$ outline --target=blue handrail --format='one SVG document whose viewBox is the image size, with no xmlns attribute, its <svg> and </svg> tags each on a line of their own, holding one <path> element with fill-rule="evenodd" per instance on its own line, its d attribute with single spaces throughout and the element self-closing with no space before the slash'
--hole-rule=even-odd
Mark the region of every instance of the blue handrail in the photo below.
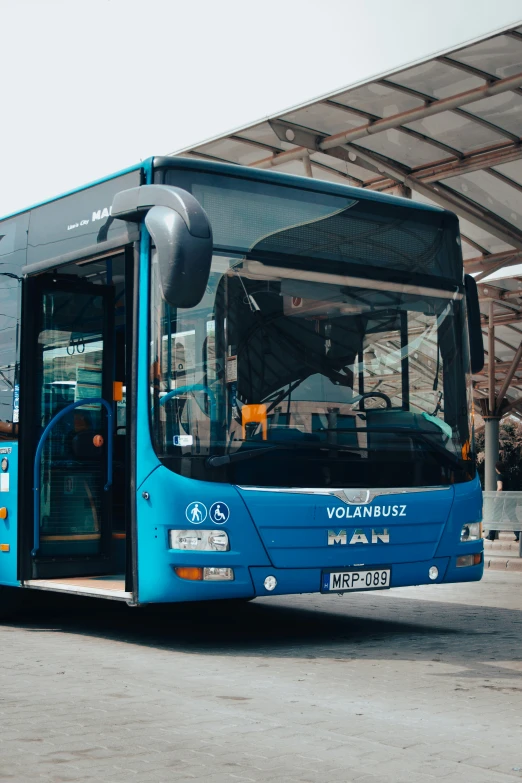
<svg viewBox="0 0 522 783">
<path fill-rule="evenodd" d="M 86 398 L 70 404 L 56 414 L 51 420 L 45 428 L 40 438 L 36 451 L 34 463 L 33 482 L 34 543 L 34 547 L 31 554 L 34 558 L 37 555 L 40 543 L 40 494 L 41 490 L 40 469 L 40 464 L 42 451 L 50 431 L 58 421 L 71 411 L 77 408 L 85 405 L 100 404 L 104 406 L 107 412 L 108 426 L 108 454 L 107 481 L 104 487 L 105 492 L 109 489 L 112 484 L 113 427 L 112 428 L 113 413 L 111 404 L 102 398 Z"/>
<path fill-rule="evenodd" d="M 216 412 L 217 408 L 216 403 L 216 398 L 214 392 L 207 386 L 203 384 L 191 384 L 174 389 L 163 396 L 159 398 L 159 405 L 161 406 L 174 397 L 187 392 L 200 391 L 208 395 L 210 403 L 210 412 L 212 421 L 216 420 Z"/>
</svg>

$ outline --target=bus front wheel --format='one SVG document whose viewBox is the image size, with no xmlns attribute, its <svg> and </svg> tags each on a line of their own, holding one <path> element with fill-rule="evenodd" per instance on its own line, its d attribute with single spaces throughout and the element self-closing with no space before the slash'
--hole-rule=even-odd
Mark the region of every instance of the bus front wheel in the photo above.
<svg viewBox="0 0 522 783">
<path fill-rule="evenodd" d="M 20 609 L 22 604 L 22 589 L 4 586 L 0 586 L 0 621 L 9 619 L 16 615 Z"/>
</svg>

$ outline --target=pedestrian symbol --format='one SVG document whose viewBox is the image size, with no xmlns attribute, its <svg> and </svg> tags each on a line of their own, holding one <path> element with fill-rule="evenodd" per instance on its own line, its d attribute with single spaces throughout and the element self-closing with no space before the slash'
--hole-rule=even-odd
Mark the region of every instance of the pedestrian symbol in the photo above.
<svg viewBox="0 0 522 783">
<path fill-rule="evenodd" d="M 194 501 L 189 504 L 186 509 L 186 516 L 187 520 L 193 524 L 200 524 L 206 519 L 207 515 L 207 510 L 206 506 L 202 503 L 198 501 Z"/>
<path fill-rule="evenodd" d="M 228 506 L 223 502 L 215 502 L 210 508 L 209 515 L 212 521 L 216 524 L 222 524 L 226 523 L 229 517 L 230 513 Z"/>
</svg>

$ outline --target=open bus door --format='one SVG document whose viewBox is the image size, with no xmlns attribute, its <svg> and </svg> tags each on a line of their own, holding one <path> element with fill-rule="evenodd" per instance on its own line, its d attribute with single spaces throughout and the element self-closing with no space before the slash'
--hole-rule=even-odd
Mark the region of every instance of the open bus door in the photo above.
<svg viewBox="0 0 522 783">
<path fill-rule="evenodd" d="M 24 438 L 30 453 L 31 476 L 24 476 L 26 494 L 30 483 L 34 502 L 26 504 L 27 516 L 32 508 L 31 578 L 39 579 L 107 574 L 115 571 L 111 560 L 112 528 L 113 423 L 114 342 L 114 287 L 46 274 L 25 281 L 28 287 L 25 301 L 30 320 L 25 345 L 24 387 L 27 398 L 24 417 Z"/>
</svg>

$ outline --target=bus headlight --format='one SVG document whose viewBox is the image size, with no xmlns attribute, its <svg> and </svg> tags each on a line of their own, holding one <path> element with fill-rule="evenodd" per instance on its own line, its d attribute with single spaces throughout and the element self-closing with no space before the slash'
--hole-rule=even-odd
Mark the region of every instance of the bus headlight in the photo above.
<svg viewBox="0 0 522 783">
<path fill-rule="evenodd" d="M 224 530 L 201 530 L 169 530 L 169 548 L 174 550 L 207 551 L 229 551 L 230 547 L 228 535 Z"/>
<path fill-rule="evenodd" d="M 461 530 L 461 534 L 460 538 L 461 542 L 481 540 L 482 536 L 482 522 L 465 523 Z"/>
</svg>

